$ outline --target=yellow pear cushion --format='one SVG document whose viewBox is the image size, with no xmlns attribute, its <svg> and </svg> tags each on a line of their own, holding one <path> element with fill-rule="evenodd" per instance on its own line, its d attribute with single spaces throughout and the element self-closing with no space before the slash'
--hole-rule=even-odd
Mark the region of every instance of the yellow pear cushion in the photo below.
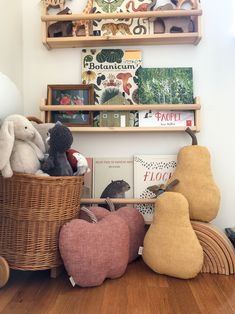
<svg viewBox="0 0 235 314">
<path fill-rule="evenodd" d="M 172 190 L 183 194 L 189 202 L 190 219 L 209 222 L 216 217 L 220 206 L 220 193 L 219 189 L 214 181 L 211 168 L 211 161 L 210 154 L 207 148 L 202 146 L 197 145 L 196 136 L 189 131 L 189 133 L 193 138 L 192 145 L 183 147 L 179 152 L 177 158 L 177 168 L 168 182 L 168 184 L 177 178 L 180 182 L 174 186 Z"/>
<path fill-rule="evenodd" d="M 166 192 L 157 198 L 156 203 L 156 209 L 153 222 L 148 230 L 144 239 L 143 260 L 153 271 L 178 278 L 186 279 L 195 277 L 201 270 L 203 263 L 203 250 L 191 225 L 189 217 L 188 201 L 186 199 L 182 194 L 174 192 Z"/>
</svg>

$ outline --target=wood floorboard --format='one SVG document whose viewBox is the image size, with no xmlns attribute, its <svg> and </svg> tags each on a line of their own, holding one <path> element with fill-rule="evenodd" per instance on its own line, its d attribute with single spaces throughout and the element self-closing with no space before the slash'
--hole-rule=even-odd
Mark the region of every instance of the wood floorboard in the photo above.
<svg viewBox="0 0 235 314">
<path fill-rule="evenodd" d="M 72 287 L 65 272 L 55 279 L 51 279 L 49 271 L 26 272 L 20 271 L 11 271 L 10 279 L 6 286 L 0 289 L 0 313 L 3 314 L 159 314 L 221 314 L 235 314 L 235 275 L 230 276 L 209 274 L 199 274 L 195 279 L 189 280 L 182 280 L 156 274 L 152 271 L 140 259 L 129 265 L 125 274 L 121 278 L 114 280 L 106 280 L 101 286 L 93 288 L 88 288 Z"/>
</svg>

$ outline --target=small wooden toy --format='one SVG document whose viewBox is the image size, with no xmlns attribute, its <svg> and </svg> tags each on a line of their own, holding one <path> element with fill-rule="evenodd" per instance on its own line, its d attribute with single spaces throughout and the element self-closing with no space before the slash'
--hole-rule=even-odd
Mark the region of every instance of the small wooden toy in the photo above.
<svg viewBox="0 0 235 314">
<path fill-rule="evenodd" d="M 43 1 L 43 5 L 46 10 L 48 10 L 50 7 L 54 8 L 58 8 L 59 6 L 60 10 L 63 10 L 64 8 L 65 0 L 41 0 Z"/>
<path fill-rule="evenodd" d="M 184 16 L 180 17 L 173 17 L 153 18 L 149 20 L 154 21 L 154 33 L 160 33 L 165 32 L 163 33 L 180 32 L 188 32 L 193 31 L 194 28 L 193 23 L 190 16 Z M 168 3 L 168 4 L 158 7 L 156 10 L 166 11 L 169 10 L 174 10 L 174 8 L 172 4 Z M 164 27 L 164 31 L 162 30 Z M 162 23 L 159 22 L 161 21 Z"/>
<path fill-rule="evenodd" d="M 48 30 L 48 36 L 51 37 L 67 37 L 71 35 L 72 33 L 72 28 L 73 26 L 72 21 L 59 21 L 49 25 Z M 65 14 L 72 14 L 71 10 L 67 7 L 66 8 L 58 13 L 57 13 L 58 15 Z"/>
<path fill-rule="evenodd" d="M 193 9 L 197 9 L 198 5 L 198 1 L 196 0 L 177 0 L 176 9 L 181 9 L 183 5 L 184 4 L 188 2 L 191 4 L 192 8 Z"/>
<path fill-rule="evenodd" d="M 78 33 L 80 29 L 84 27 L 85 29 L 85 36 L 89 36 L 92 23 L 90 20 L 78 20 L 73 22 L 73 36 L 78 36 Z M 86 5 L 82 13 L 83 14 L 88 14 L 92 11 L 93 7 L 93 0 L 88 0 Z"/>
</svg>

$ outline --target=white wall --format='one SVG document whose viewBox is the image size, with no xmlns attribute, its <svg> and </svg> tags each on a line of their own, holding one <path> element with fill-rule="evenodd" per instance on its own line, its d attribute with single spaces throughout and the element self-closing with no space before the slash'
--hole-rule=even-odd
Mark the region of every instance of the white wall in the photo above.
<svg viewBox="0 0 235 314">
<path fill-rule="evenodd" d="M 211 153 L 214 176 L 221 190 L 222 196 L 221 209 L 215 223 L 221 227 L 235 225 L 235 211 L 234 206 L 235 186 L 234 182 L 235 172 L 233 130 L 235 89 L 235 41 L 232 31 L 234 16 L 233 0 L 223 1 L 223 7 L 220 0 L 208 1 L 202 1 L 203 17 L 203 38 L 198 46 L 187 45 L 163 46 L 152 46 L 135 47 L 143 50 L 143 67 L 163 67 L 186 66 L 194 67 L 194 94 L 200 96 L 202 105 L 202 130 L 198 135 L 199 143 L 208 147 Z M 24 104 L 25 114 L 39 115 L 39 105 L 41 97 L 46 97 L 46 90 L 47 84 L 63 83 L 68 84 L 81 84 L 81 49 L 57 49 L 49 51 L 44 48 L 41 42 L 40 23 L 40 6 L 38 0 L 23 0 L 23 30 L 24 40 L 23 47 L 24 69 Z M 189 144 L 190 140 L 187 135 L 174 133 L 128 134 L 111 134 L 74 134 L 75 140 L 74 146 L 87 156 L 99 157 L 104 156 L 132 156 L 136 154 L 176 154 L 180 147 Z M 81 0 L 78 8 L 74 13 L 78 13 L 83 7 L 86 0 Z"/>
<path fill-rule="evenodd" d="M 0 5 L 2 9 L 0 11 L 0 19 L 1 23 L 0 34 L 1 41 L 0 56 L 0 72 L 8 77 L 11 81 L 6 80 L 2 74 L 0 80 L 1 84 L 0 89 L 1 93 L 0 114 L 0 118 L 2 118 L 6 115 L 15 112 L 19 113 L 23 111 L 23 103 L 21 97 L 20 91 L 23 85 L 22 78 L 23 80 L 23 61 L 22 57 L 23 47 L 22 24 L 22 4 L 21 0 L 15 1 L 6 1 L 0 0 Z M 10 91 L 14 94 L 10 102 L 4 102 L 8 99 L 11 98 Z M 10 105 L 6 108 L 7 103 Z"/>
</svg>

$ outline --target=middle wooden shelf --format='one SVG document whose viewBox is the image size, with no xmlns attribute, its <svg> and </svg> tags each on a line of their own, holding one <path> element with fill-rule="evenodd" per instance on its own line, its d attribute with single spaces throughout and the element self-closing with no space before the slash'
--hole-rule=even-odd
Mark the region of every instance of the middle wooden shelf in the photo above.
<svg viewBox="0 0 235 314">
<path fill-rule="evenodd" d="M 46 114 L 52 112 L 69 110 L 70 111 L 141 111 L 145 110 L 156 111 L 194 111 L 194 126 L 189 126 L 193 131 L 198 132 L 200 131 L 200 112 L 201 106 L 199 97 L 195 97 L 195 104 L 154 104 L 122 105 L 60 105 L 47 105 L 46 99 L 43 99 L 40 106 L 41 114 L 42 121 L 47 122 L 51 122 L 51 115 Z M 71 131 L 76 132 L 98 132 L 96 133 L 105 132 L 152 132 L 159 131 L 157 132 L 170 131 L 184 131 L 186 128 L 186 126 L 164 126 L 142 127 L 135 126 L 113 127 L 80 126 L 78 127 L 74 126 L 70 127 Z"/>
</svg>

